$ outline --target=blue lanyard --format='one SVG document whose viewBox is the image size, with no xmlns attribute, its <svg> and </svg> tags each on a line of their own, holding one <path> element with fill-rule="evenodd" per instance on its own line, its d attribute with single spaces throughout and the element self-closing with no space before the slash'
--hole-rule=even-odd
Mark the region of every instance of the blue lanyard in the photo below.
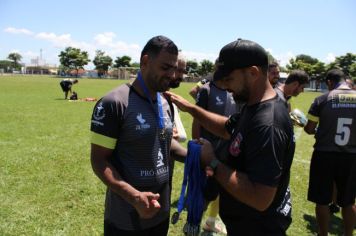
<svg viewBox="0 0 356 236">
<path fill-rule="evenodd" d="M 200 160 L 201 146 L 193 141 L 188 141 L 188 153 L 185 162 L 184 171 L 184 175 L 181 192 L 177 207 L 178 215 L 180 214 L 186 205 L 188 213 L 187 217 L 187 221 L 188 225 L 192 226 L 199 227 L 202 218 L 204 205 L 204 199 L 203 192 L 206 182 L 206 176 L 204 171 L 200 167 Z M 185 196 L 186 187 L 187 189 L 187 195 Z"/>
<path fill-rule="evenodd" d="M 150 93 L 142 78 L 141 72 L 139 70 L 137 77 L 144 92 L 148 100 L 149 100 L 154 112 L 157 116 L 158 124 L 160 129 L 164 129 L 164 123 L 163 108 L 160 93 L 157 92 L 157 97 L 158 115 L 154 108 L 154 105 L 150 95 Z"/>
</svg>

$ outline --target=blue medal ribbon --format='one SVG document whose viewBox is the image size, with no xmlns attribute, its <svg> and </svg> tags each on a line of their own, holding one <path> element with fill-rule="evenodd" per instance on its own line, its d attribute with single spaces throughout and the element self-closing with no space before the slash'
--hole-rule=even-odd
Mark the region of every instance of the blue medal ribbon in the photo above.
<svg viewBox="0 0 356 236">
<path fill-rule="evenodd" d="M 205 171 L 201 169 L 200 164 L 201 145 L 193 141 L 188 141 L 188 153 L 185 162 L 184 171 L 184 175 L 180 197 L 178 202 L 177 211 L 178 215 L 181 213 L 185 206 L 186 206 L 188 212 L 187 219 L 187 224 L 189 228 L 199 229 L 200 223 L 202 218 L 204 206 L 204 200 L 203 191 L 206 184 L 206 178 Z M 188 193 L 185 195 L 186 188 Z"/>
<path fill-rule="evenodd" d="M 160 93 L 157 92 L 157 97 L 158 115 L 154 107 L 154 105 L 149 91 L 142 77 L 142 75 L 140 71 L 139 70 L 137 77 L 143 90 L 153 109 L 153 110 L 157 117 L 159 127 L 162 131 L 164 128 L 164 123 L 163 108 L 162 104 L 161 97 Z"/>
</svg>

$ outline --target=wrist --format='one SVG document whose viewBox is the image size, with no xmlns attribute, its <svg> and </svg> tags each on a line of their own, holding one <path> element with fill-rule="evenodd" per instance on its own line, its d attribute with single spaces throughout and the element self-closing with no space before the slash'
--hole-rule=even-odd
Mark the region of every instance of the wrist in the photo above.
<svg viewBox="0 0 356 236">
<path fill-rule="evenodd" d="M 208 165 L 208 167 L 212 170 L 213 174 L 213 176 L 216 175 L 217 170 L 220 163 L 221 163 L 217 158 L 213 158 Z"/>
</svg>

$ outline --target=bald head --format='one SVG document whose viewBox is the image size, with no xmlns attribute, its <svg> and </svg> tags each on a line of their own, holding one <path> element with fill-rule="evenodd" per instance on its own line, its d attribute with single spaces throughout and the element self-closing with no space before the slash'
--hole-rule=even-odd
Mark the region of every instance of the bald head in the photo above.
<svg viewBox="0 0 356 236">
<path fill-rule="evenodd" d="M 178 57 L 178 65 L 177 70 L 175 73 L 174 79 L 170 81 L 170 88 L 175 88 L 179 87 L 181 82 L 183 81 L 185 74 L 187 74 L 186 67 L 186 60 L 184 56 L 181 52 L 179 52 Z"/>
</svg>

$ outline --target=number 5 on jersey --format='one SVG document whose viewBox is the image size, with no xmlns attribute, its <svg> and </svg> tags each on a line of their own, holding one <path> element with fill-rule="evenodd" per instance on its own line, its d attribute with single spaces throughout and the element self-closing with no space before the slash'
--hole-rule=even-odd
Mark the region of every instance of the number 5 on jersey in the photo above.
<svg viewBox="0 0 356 236">
<path fill-rule="evenodd" d="M 350 127 L 351 123 L 352 125 L 352 119 L 350 118 L 338 118 L 337 129 L 335 137 L 335 142 L 337 145 L 344 146 L 349 142 L 350 134 L 351 134 Z"/>
</svg>

